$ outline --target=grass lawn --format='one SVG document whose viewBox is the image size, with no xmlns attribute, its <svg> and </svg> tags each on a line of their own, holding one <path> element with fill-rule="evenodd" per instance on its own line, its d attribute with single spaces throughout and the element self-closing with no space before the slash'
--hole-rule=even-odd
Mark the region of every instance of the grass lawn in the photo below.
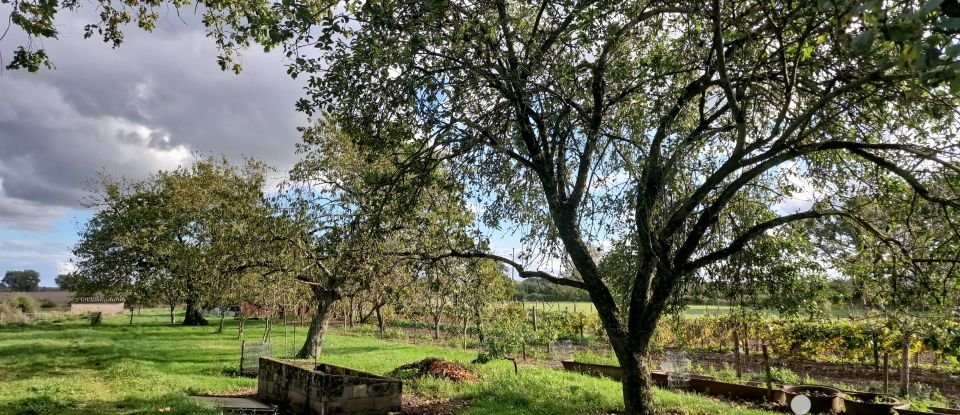
<svg viewBox="0 0 960 415">
<path fill-rule="evenodd" d="M 129 327 L 126 317 L 108 318 L 102 326 L 90 327 L 83 318 L 31 326 L 2 326 L 0 332 L 0 414 L 157 414 L 159 408 L 171 407 L 170 413 L 211 414 L 215 412 L 195 406 L 186 399 L 188 394 L 226 392 L 254 388 L 257 380 L 233 376 L 240 358 L 235 322 L 229 321 L 224 334 L 214 334 L 215 326 L 201 327 L 169 326 L 162 311 L 147 311 Z M 620 383 L 534 366 L 521 366 L 520 375 L 515 375 L 510 362 L 500 361 L 472 367 L 482 376 L 480 381 L 462 384 L 430 379 L 405 383 L 404 390 L 431 396 L 468 398 L 473 402 L 465 414 L 597 414 L 622 407 Z M 432 355 L 467 363 L 476 354 L 455 349 L 387 342 L 367 337 L 330 334 L 326 340 L 322 361 L 378 373 L 385 373 L 400 365 Z M 735 407 L 713 399 L 658 390 L 656 400 L 661 409 L 677 414 L 697 415 L 718 414 L 764 415 L 773 413 Z M 262 332 L 262 325 L 248 322 L 247 339 L 258 339 Z M 282 346 L 283 326 L 274 326 L 274 345 Z"/>
</svg>

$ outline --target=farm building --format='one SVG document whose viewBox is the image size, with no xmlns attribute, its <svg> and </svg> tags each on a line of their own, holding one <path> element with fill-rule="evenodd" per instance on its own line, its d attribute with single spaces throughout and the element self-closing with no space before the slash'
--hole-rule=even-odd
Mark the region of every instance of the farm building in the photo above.
<svg viewBox="0 0 960 415">
<path fill-rule="evenodd" d="M 108 315 L 120 314 L 124 312 L 125 306 L 125 299 L 116 297 L 76 297 L 70 303 L 70 312 L 74 314 L 82 314 L 94 312 L 99 312 Z"/>
</svg>

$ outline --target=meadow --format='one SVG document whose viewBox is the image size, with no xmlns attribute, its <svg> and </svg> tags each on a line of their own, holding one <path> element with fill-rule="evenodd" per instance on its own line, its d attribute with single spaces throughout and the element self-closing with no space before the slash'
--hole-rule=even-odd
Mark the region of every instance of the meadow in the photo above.
<svg viewBox="0 0 960 415">
<path fill-rule="evenodd" d="M 216 333 L 216 326 L 186 327 L 167 324 L 164 310 L 146 310 L 129 325 L 127 316 L 107 318 L 101 326 L 90 326 L 86 319 L 70 318 L 51 323 L 0 326 L 0 414 L 155 414 L 170 407 L 169 413 L 213 414 L 218 412 L 197 406 L 187 398 L 192 394 L 251 393 L 257 384 L 255 379 L 236 376 L 240 350 L 236 324 L 228 319 L 224 333 Z M 437 356 L 466 364 L 481 376 L 479 381 L 461 384 L 431 378 L 405 382 L 404 391 L 429 397 L 467 399 L 471 406 L 462 414 L 601 414 L 622 409 L 620 384 L 611 380 L 594 378 L 537 365 L 521 363 L 519 374 L 514 374 L 512 365 L 506 361 L 496 361 L 482 365 L 469 364 L 477 353 L 457 349 L 384 341 L 365 336 L 352 335 L 337 329 L 327 337 L 320 361 L 386 374 L 395 367 L 431 356 Z M 771 413 L 743 407 L 695 395 L 656 390 L 656 401 L 661 409 L 674 414 L 697 415 L 727 414 L 762 415 Z M 257 321 L 250 321 L 244 334 L 248 340 L 259 340 L 264 325 Z M 282 355 L 282 326 L 275 326 L 273 340 Z"/>
</svg>

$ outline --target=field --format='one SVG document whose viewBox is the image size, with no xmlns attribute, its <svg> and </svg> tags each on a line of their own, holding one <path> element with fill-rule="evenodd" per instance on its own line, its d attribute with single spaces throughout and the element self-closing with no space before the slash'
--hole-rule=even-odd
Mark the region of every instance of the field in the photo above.
<svg viewBox="0 0 960 415">
<path fill-rule="evenodd" d="M 0 414 L 152 414 L 169 407 L 172 413 L 211 414 L 215 412 L 194 406 L 186 399 L 189 394 L 250 391 L 257 380 L 234 376 L 239 358 L 239 344 L 234 323 L 229 320 L 224 334 L 214 334 L 215 327 L 181 327 L 164 324 L 164 311 L 146 311 L 129 326 L 125 315 L 106 319 L 102 326 L 90 327 L 83 318 L 31 326 L 0 326 Z M 431 379 L 405 383 L 404 391 L 433 397 L 470 399 L 470 407 L 463 414 L 599 414 L 622 408 L 620 385 L 610 380 L 598 379 L 538 366 L 521 364 L 519 375 L 515 375 L 509 362 L 499 361 L 483 365 L 470 365 L 482 378 L 466 385 Z M 455 349 L 388 342 L 340 332 L 328 335 L 321 361 L 344 365 L 378 373 L 386 373 L 398 366 L 430 356 L 438 356 L 467 364 L 476 354 Z M 763 415 L 769 412 L 731 406 L 726 403 L 693 395 L 657 390 L 655 398 L 662 409 L 685 415 L 730 414 Z M 248 340 L 261 337 L 262 325 L 252 321 L 245 332 Z M 274 343 L 282 342 L 282 326 L 274 326 Z"/>
</svg>

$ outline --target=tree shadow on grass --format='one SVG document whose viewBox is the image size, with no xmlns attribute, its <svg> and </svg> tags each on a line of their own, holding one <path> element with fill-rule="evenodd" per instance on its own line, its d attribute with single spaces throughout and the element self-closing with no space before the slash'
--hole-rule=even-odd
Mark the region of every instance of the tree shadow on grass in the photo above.
<svg viewBox="0 0 960 415">
<path fill-rule="evenodd" d="M 106 400 L 81 403 L 77 401 L 44 394 L 15 400 L 0 407 L 0 413 L 15 415 L 89 415 L 108 413 L 121 413 L 135 415 L 157 414 L 158 413 L 210 415 L 221 414 L 219 410 L 198 404 L 182 393 L 172 393 L 152 398 L 142 397 L 128 397 L 112 401 Z"/>
</svg>

